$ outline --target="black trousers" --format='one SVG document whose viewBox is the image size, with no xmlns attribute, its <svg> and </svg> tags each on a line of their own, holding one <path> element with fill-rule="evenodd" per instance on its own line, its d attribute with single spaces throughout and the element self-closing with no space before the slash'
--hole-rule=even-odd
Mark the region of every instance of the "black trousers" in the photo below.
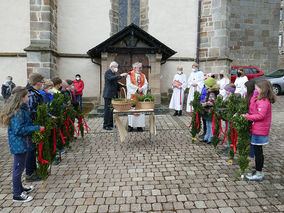
<svg viewBox="0 0 284 213">
<path fill-rule="evenodd" d="M 103 125 L 104 129 L 106 127 L 113 127 L 113 111 L 110 107 L 111 103 L 111 98 L 104 98 L 104 121 Z"/>
<path fill-rule="evenodd" d="M 204 135 L 205 134 L 207 130 L 206 121 L 202 115 L 203 130 Z"/>
<path fill-rule="evenodd" d="M 253 145 L 254 149 L 255 160 L 256 170 L 257 171 L 262 171 L 264 163 L 264 158 L 262 145 Z"/>
</svg>

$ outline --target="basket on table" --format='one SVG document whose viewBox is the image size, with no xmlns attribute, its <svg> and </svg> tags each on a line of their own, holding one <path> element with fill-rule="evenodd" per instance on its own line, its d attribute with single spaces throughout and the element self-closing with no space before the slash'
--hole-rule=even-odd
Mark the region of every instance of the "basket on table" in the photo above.
<svg viewBox="0 0 284 213">
<path fill-rule="evenodd" d="M 111 102 L 114 109 L 118 111 L 127 111 L 131 109 L 132 105 L 133 104 L 131 100 L 123 99 L 119 99 L 121 100 L 112 100 Z M 124 88 L 122 86 L 122 89 L 124 93 L 124 94 L 126 98 L 126 93 Z M 121 94 L 120 92 L 120 96 L 121 98 Z"/>
<path fill-rule="evenodd" d="M 136 109 L 154 109 L 154 102 L 150 100 L 152 99 L 149 98 L 145 98 L 144 101 L 138 101 L 136 104 L 135 110 Z"/>
</svg>

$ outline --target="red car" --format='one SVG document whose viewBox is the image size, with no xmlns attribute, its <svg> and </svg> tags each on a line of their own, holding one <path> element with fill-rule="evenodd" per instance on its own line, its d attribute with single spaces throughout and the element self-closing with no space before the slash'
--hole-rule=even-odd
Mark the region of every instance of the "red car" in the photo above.
<svg viewBox="0 0 284 213">
<path fill-rule="evenodd" d="M 248 77 L 248 81 L 249 80 L 253 78 L 263 76 L 264 74 L 258 67 L 248 66 L 235 66 L 231 67 L 231 82 L 233 83 L 235 82 L 237 70 L 240 68 L 243 68 L 245 72 L 247 77 Z"/>
</svg>

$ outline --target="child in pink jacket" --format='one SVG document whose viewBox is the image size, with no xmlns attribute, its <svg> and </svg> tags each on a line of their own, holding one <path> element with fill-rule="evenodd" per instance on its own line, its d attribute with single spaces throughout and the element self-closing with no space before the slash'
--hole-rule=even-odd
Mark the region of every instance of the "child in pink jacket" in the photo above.
<svg viewBox="0 0 284 213">
<path fill-rule="evenodd" d="M 272 86 L 270 82 L 266 80 L 261 80 L 263 81 L 256 82 L 253 96 L 251 99 L 249 109 L 249 114 L 242 115 L 252 122 L 251 130 L 251 144 L 253 145 L 255 157 L 256 172 L 250 173 L 246 175 L 246 179 L 253 181 L 262 181 L 264 178 L 264 174 L 262 171 L 264 162 L 264 158 L 262 146 L 269 143 L 269 134 L 271 123 L 271 118 L 272 112 L 271 107 L 271 103 L 275 103 L 276 97 L 273 91 Z"/>
</svg>

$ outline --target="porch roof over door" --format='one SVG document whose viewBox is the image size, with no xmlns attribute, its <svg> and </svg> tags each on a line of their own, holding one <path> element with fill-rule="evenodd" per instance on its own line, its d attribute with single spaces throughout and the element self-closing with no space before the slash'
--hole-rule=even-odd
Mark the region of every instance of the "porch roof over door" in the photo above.
<svg viewBox="0 0 284 213">
<path fill-rule="evenodd" d="M 157 53 L 162 54 L 162 60 L 166 60 L 170 57 L 176 53 L 176 52 L 152 36 L 140 28 L 133 23 L 123 29 L 106 40 L 90 50 L 86 53 L 92 58 L 100 58 L 102 52 L 117 53 L 146 54 L 153 54 Z"/>
</svg>

